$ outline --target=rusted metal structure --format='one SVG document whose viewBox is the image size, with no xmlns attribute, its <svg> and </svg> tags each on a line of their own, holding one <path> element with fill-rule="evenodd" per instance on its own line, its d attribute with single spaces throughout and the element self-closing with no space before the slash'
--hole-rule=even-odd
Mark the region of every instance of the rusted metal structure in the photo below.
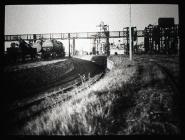
<svg viewBox="0 0 185 140">
<path fill-rule="evenodd" d="M 104 38 L 105 42 L 104 40 L 104 44 L 100 44 L 103 45 L 103 49 L 104 54 L 109 55 L 110 55 L 110 51 L 109 38 L 110 34 L 109 36 L 110 32 L 109 34 L 109 25 L 105 25 L 103 21 L 96 27 L 99 27 L 100 28 L 100 32 L 95 35 L 95 36 L 99 38 L 99 40 L 97 40 L 98 39 L 94 38 L 94 47 L 96 48 L 93 48 L 93 50 L 96 49 L 95 50 L 96 54 L 99 54 L 102 50 L 102 49 L 98 47 L 96 47 L 95 46 L 99 45 L 95 43 L 97 43 L 100 43 L 100 40 L 102 38 Z M 96 42 L 96 41 L 96 40 L 98 41 Z"/>
<path fill-rule="evenodd" d="M 172 18 L 159 18 L 158 21 L 158 25 L 148 25 L 148 27 L 145 27 L 144 34 L 144 43 L 145 51 L 146 53 L 163 54 L 176 54 L 178 53 L 180 41 L 179 36 L 179 25 L 175 25 L 174 23 L 174 19 Z"/>
</svg>

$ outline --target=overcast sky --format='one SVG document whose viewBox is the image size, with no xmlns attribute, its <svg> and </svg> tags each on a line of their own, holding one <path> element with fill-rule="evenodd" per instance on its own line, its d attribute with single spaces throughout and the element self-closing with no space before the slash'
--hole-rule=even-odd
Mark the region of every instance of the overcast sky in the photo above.
<svg viewBox="0 0 185 140">
<path fill-rule="evenodd" d="M 58 33 L 63 32 L 85 32 L 96 31 L 99 29 L 96 27 L 102 20 L 106 24 L 110 25 L 110 30 L 121 30 L 125 27 L 129 25 L 129 4 L 109 4 L 101 5 L 93 4 L 95 5 L 85 4 L 75 4 L 73 5 L 7 5 L 5 8 L 5 34 L 11 34 L 34 33 L 50 33 L 54 32 Z M 161 5 L 151 4 L 144 5 L 142 4 L 132 4 L 131 8 L 132 14 L 132 25 L 137 26 L 138 29 L 142 29 L 149 24 L 157 24 L 158 18 L 161 17 L 174 17 L 176 25 L 179 21 L 178 16 L 178 5 L 173 5 L 159 4 Z"/>
<path fill-rule="evenodd" d="M 91 32 L 98 31 L 97 25 L 102 21 L 110 26 L 109 30 L 113 31 L 123 30 L 124 27 L 129 26 L 129 4 L 71 4 L 67 5 L 5 5 L 5 35 L 12 34 L 18 34 L 47 33 L 84 32 Z M 147 5 L 139 4 L 131 4 L 131 15 L 132 25 L 137 27 L 137 29 L 143 29 L 150 24 L 158 24 L 158 17 L 175 17 L 175 24 L 179 24 L 178 9 L 178 5 L 156 4 L 145 4 Z"/>
</svg>

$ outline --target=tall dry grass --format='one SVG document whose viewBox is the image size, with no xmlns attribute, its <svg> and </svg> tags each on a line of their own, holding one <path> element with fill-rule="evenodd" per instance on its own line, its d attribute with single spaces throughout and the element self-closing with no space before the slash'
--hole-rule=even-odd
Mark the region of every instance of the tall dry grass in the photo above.
<svg viewBox="0 0 185 140">
<path fill-rule="evenodd" d="M 27 123 L 19 133 L 20 134 L 29 134 L 40 135 L 44 134 L 53 135 L 96 135 L 101 135 L 113 133 L 117 133 L 113 131 L 116 126 L 117 120 L 115 120 L 120 109 L 122 108 L 123 112 L 125 108 L 124 106 L 124 102 L 120 104 L 117 103 L 118 100 L 122 99 L 122 101 L 126 101 L 129 97 L 131 95 L 130 88 L 127 84 L 132 77 L 136 71 L 136 66 L 123 66 L 126 65 L 130 65 L 130 63 L 127 59 L 121 60 L 122 58 L 118 56 L 117 61 L 124 62 L 124 65 L 121 65 L 114 69 L 110 72 L 105 75 L 103 79 L 98 82 L 84 91 L 76 94 L 69 100 L 51 110 L 44 113 L 35 119 Z"/>
<path fill-rule="evenodd" d="M 178 126 L 174 117 L 172 92 L 171 88 L 167 82 L 165 76 L 158 67 L 148 63 L 143 63 L 142 65 L 143 60 L 135 61 L 130 62 L 126 56 L 109 56 L 111 61 L 115 62 L 115 67 L 109 72 L 99 81 L 92 86 L 81 92 L 77 92 L 67 101 L 46 112 L 42 113 L 39 117 L 28 122 L 24 126 L 17 134 L 34 135 L 105 135 L 114 134 L 118 135 L 123 134 L 127 135 L 138 134 L 178 134 L 179 132 Z"/>
</svg>

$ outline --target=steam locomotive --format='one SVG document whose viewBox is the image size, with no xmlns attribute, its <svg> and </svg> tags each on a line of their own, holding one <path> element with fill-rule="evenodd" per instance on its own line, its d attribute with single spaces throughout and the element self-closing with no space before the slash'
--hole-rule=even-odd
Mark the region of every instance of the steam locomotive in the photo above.
<svg viewBox="0 0 185 140">
<path fill-rule="evenodd" d="M 51 48 L 51 46 L 42 47 L 40 52 L 41 52 L 42 55 L 40 56 L 44 59 L 50 59 L 57 58 L 61 58 L 65 57 L 65 50 L 62 42 L 60 42 L 54 39 L 52 39 L 51 42 L 53 44 Z"/>
</svg>

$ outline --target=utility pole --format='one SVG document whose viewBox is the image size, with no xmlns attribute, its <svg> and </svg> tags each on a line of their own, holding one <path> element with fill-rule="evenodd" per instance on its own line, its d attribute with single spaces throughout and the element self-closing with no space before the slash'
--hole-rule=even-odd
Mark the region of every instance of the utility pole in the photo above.
<svg viewBox="0 0 185 140">
<path fill-rule="evenodd" d="M 69 57 L 71 57 L 70 52 L 70 33 L 68 33 L 69 43 Z"/>
<path fill-rule="evenodd" d="M 129 32 L 129 57 L 131 61 L 132 59 L 132 39 L 131 26 L 131 5 L 130 3 L 129 14 L 130 19 Z"/>
<path fill-rule="evenodd" d="M 75 55 L 75 38 L 73 36 L 73 55 Z"/>
</svg>

